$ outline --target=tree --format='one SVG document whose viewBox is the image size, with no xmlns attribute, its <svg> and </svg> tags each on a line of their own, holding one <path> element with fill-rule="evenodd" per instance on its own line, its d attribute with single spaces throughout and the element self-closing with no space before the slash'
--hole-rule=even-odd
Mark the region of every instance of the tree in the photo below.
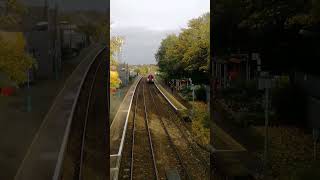
<svg viewBox="0 0 320 180">
<path fill-rule="evenodd" d="M 319 0 L 253 0 L 217 0 L 214 11 L 214 15 L 213 26 L 215 31 L 213 35 L 215 55 L 221 57 L 227 56 L 233 53 L 244 53 L 259 52 L 262 60 L 262 69 L 280 73 L 290 73 L 297 69 L 304 71 L 310 71 L 317 72 L 317 70 L 311 70 L 312 66 L 310 61 L 319 57 L 316 52 L 317 43 L 315 38 L 307 38 L 299 32 L 303 29 L 308 29 L 314 32 L 320 32 L 320 20 L 319 16 L 320 2 Z"/>
<path fill-rule="evenodd" d="M 36 62 L 29 54 L 25 52 L 25 47 L 26 43 L 24 37 L 22 33 L 0 33 L 0 71 L 3 73 L 12 81 L 17 85 L 24 83 L 27 79 L 27 73 L 31 68 L 36 67 Z M 27 12 L 27 8 L 20 3 L 16 0 L 7 0 L 6 2 L 5 13 L 2 15 L 0 15 L 0 29 L 18 29 L 21 23 L 23 17 Z"/>
<path fill-rule="evenodd" d="M 112 37 L 110 41 L 110 66 L 114 66 L 117 67 L 118 65 L 117 58 L 116 60 L 116 55 L 119 51 L 123 43 L 123 38 L 121 37 Z M 117 71 L 110 71 L 110 87 L 113 88 L 119 88 L 121 81 L 119 78 L 119 75 Z"/>
<path fill-rule="evenodd" d="M 135 73 L 140 74 L 140 69 L 139 68 L 135 68 L 134 71 Z"/>
<path fill-rule="evenodd" d="M 27 81 L 27 73 L 31 68 L 36 67 L 36 62 L 29 54 L 24 51 L 25 49 L 25 41 L 23 36 L 22 33 L 0 33 L 0 71 L 4 73 L 7 77 L 18 85 Z M 4 37 L 5 35 L 6 39 Z"/>
<path fill-rule="evenodd" d="M 119 75 L 117 71 L 110 71 L 110 87 L 113 88 L 119 88 L 121 81 L 119 78 Z"/>
<path fill-rule="evenodd" d="M 189 21 L 188 28 L 182 31 L 182 32 L 179 37 L 183 37 L 184 35 L 186 40 L 188 41 L 183 44 L 189 44 L 189 46 L 187 46 L 183 56 L 182 60 L 185 65 L 186 69 L 192 73 L 194 71 L 202 72 L 206 72 L 208 71 L 208 67 L 210 55 L 210 15 L 211 14 L 207 13 L 199 18 Z"/>
<path fill-rule="evenodd" d="M 165 72 L 168 76 L 173 77 L 175 76 L 176 72 L 178 72 L 178 67 L 179 65 L 175 56 L 178 56 L 176 49 L 176 47 L 175 49 L 178 39 L 178 37 L 174 34 L 172 34 L 168 36 L 162 41 L 159 49 L 155 56 L 156 59 L 161 72 Z"/>
<path fill-rule="evenodd" d="M 104 43 L 108 41 L 107 38 L 109 34 L 110 30 L 107 22 L 108 22 L 107 16 L 104 13 L 95 11 L 86 10 L 67 12 L 62 12 L 61 17 L 61 19 L 77 25 L 78 27 L 78 31 L 84 33 L 86 36 L 87 41 L 92 40 L 96 42 L 100 42 Z"/>
<path fill-rule="evenodd" d="M 186 77 L 190 77 L 196 81 L 193 82 L 206 83 L 208 78 L 208 67 L 210 59 L 210 14 L 206 13 L 200 17 L 195 19 L 190 20 L 187 28 L 183 29 L 181 33 L 178 36 L 174 34 L 169 35 L 164 39 L 163 39 L 159 48 L 155 56 L 159 67 L 165 79 L 179 78 Z"/>
<path fill-rule="evenodd" d="M 27 8 L 19 2 L 16 0 L 7 0 L 6 2 L 5 13 L 2 15 L 0 15 L 0 28 L 5 29 L 9 29 L 16 28 L 21 24 L 22 18 L 27 12 Z"/>
</svg>

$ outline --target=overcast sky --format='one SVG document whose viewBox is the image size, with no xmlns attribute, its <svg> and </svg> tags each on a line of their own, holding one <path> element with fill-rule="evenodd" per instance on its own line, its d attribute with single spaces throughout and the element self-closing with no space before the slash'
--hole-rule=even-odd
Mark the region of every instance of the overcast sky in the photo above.
<svg viewBox="0 0 320 180">
<path fill-rule="evenodd" d="M 120 35 L 125 37 L 125 43 L 122 54 L 123 60 L 130 63 L 128 64 L 146 64 L 155 63 L 154 55 L 160 44 L 161 40 L 166 37 L 169 33 L 177 33 L 182 28 L 186 27 L 189 20 L 200 16 L 205 13 L 210 11 L 210 0 L 111 0 L 111 14 L 112 30 L 111 35 Z"/>
</svg>

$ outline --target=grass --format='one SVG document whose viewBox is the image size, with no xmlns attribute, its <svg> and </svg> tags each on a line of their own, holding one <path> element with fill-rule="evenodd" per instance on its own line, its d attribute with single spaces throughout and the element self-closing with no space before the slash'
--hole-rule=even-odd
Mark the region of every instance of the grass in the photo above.
<svg viewBox="0 0 320 180">
<path fill-rule="evenodd" d="M 270 173 L 273 179 L 291 179 L 294 177 L 299 180 L 298 176 L 302 176 L 311 168 L 315 169 L 316 168 L 320 169 L 319 164 L 319 158 L 317 159 L 318 164 L 314 165 L 315 161 L 313 159 L 313 145 L 312 134 L 308 133 L 303 130 L 296 127 L 286 126 L 281 126 L 277 127 L 269 127 L 269 145 L 270 143 L 269 149 Z M 256 130 L 264 137 L 264 127 L 255 127 Z M 320 152 L 319 146 L 318 144 L 317 153 L 318 155 Z M 320 178 L 319 173 L 313 175 Z M 262 156 L 262 153 L 259 155 Z"/>
<path fill-rule="evenodd" d="M 239 143 L 235 140 L 228 134 L 224 131 L 218 126 L 214 123 L 213 125 L 213 129 L 215 137 L 217 142 L 215 142 L 215 148 L 225 150 L 243 151 L 247 150 Z"/>
<path fill-rule="evenodd" d="M 203 145 L 206 145 L 210 143 L 210 131 L 209 118 L 209 114 L 207 111 L 207 106 L 205 103 L 199 102 L 194 102 L 194 116 L 192 119 L 192 133 L 197 142 Z"/>
</svg>

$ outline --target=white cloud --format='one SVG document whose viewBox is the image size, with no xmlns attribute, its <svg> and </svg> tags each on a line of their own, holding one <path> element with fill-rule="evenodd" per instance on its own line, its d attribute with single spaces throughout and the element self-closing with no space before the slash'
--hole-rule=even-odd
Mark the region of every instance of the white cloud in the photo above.
<svg viewBox="0 0 320 180">
<path fill-rule="evenodd" d="M 186 26 L 188 20 L 200 16 L 206 12 L 210 11 L 210 0 L 111 0 L 111 19 L 114 27 L 142 27 L 147 29 L 158 30 L 178 29 Z"/>
<path fill-rule="evenodd" d="M 131 64 L 144 64 L 155 63 L 154 55 L 158 48 L 162 39 L 166 37 L 169 33 L 177 33 L 181 28 L 185 28 L 189 20 L 200 16 L 205 13 L 210 11 L 210 0 L 111 0 L 111 18 L 112 26 L 111 35 L 119 35 L 125 37 L 125 43 L 123 47 L 122 60 Z"/>
</svg>

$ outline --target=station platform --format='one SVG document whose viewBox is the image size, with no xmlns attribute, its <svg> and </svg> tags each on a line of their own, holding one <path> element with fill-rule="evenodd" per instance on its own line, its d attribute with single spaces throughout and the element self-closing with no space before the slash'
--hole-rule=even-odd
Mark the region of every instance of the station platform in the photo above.
<svg viewBox="0 0 320 180">
<path fill-rule="evenodd" d="M 67 137 L 72 118 L 72 113 L 76 104 L 76 100 L 78 96 L 87 71 L 98 53 L 102 51 L 104 46 L 98 45 L 89 52 L 86 55 L 82 60 L 66 81 L 64 86 L 55 99 L 50 109 L 46 115 L 40 127 L 34 137 L 32 142 L 27 151 L 18 169 L 14 178 L 16 180 L 45 179 L 55 179 L 57 169 L 62 161 L 62 156 L 66 142 Z"/>
<path fill-rule="evenodd" d="M 168 102 L 175 110 L 175 111 L 179 111 L 186 110 L 188 109 L 181 103 L 170 93 L 163 87 L 162 86 L 161 84 L 156 81 L 154 82 L 156 83 L 154 83 L 156 87 Z"/>
<path fill-rule="evenodd" d="M 135 94 L 136 88 L 142 77 L 137 77 L 134 82 L 131 86 L 123 100 L 114 118 L 110 127 L 110 179 L 117 179 L 118 174 L 121 160 L 121 156 L 125 138 L 128 121 L 134 94 Z"/>
</svg>

